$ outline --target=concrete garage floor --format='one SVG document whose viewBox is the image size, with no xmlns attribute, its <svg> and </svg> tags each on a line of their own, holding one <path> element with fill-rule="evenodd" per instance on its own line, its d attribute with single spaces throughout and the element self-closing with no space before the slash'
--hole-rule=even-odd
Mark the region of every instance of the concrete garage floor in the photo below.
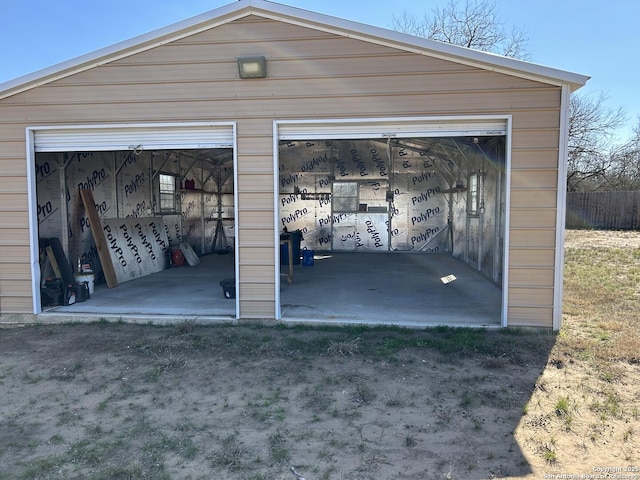
<svg viewBox="0 0 640 480">
<path fill-rule="evenodd" d="M 170 268 L 158 273 L 121 283 L 118 287 L 110 289 L 104 284 L 95 286 L 95 291 L 89 300 L 71 305 L 56 307 L 46 312 L 53 314 L 69 313 L 73 316 L 124 317 L 137 317 L 172 320 L 172 317 L 207 319 L 235 319 L 236 301 L 224 297 L 220 281 L 234 276 L 234 260 L 232 254 L 218 255 L 213 254 L 200 257 L 200 264 L 192 267 L 188 266 Z"/>
<path fill-rule="evenodd" d="M 407 326 L 450 325 L 481 326 L 496 326 L 500 325 L 501 289 L 458 260 L 446 254 L 354 253 L 319 253 L 315 257 L 313 266 L 294 265 L 294 279 L 291 285 L 286 282 L 287 266 L 281 266 L 281 305 L 283 321 L 311 323 L 335 323 L 397 324 Z M 226 299 L 219 284 L 222 279 L 234 277 L 233 255 L 212 255 L 202 256 L 200 265 L 171 268 L 159 273 L 126 282 L 111 290 L 104 285 L 96 285 L 94 293 L 88 301 L 49 309 L 41 316 L 59 320 L 118 318 L 143 322 L 179 321 L 183 319 L 196 319 L 200 321 L 235 320 L 235 300 Z M 440 279 L 454 274 L 457 279 L 445 285 Z"/>
<path fill-rule="evenodd" d="M 313 266 L 295 265 L 293 284 L 289 285 L 285 276 L 281 277 L 281 295 L 282 319 L 294 321 L 334 320 L 343 323 L 363 323 L 382 324 L 395 323 L 407 326 L 442 325 L 487 326 L 500 326 L 502 292 L 500 288 L 460 261 L 447 254 L 373 253 L 318 253 L 315 257 Z M 453 274 L 457 279 L 445 285 L 440 278 Z M 281 271 L 285 272 L 287 267 L 283 266 Z"/>
</svg>

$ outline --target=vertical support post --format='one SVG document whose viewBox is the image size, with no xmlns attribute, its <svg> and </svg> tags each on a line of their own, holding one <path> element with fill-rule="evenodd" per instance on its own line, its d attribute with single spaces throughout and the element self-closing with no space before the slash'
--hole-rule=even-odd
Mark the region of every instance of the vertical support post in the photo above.
<svg viewBox="0 0 640 480">
<path fill-rule="evenodd" d="M 200 184 L 201 188 L 200 197 L 200 203 L 201 215 L 200 219 L 201 227 L 201 232 L 200 239 L 201 241 L 200 252 L 202 256 L 205 252 L 205 238 L 206 234 L 205 227 L 205 204 L 204 200 L 205 196 L 204 189 L 204 161 L 205 160 L 201 159 L 200 164 Z"/>
<path fill-rule="evenodd" d="M 150 208 L 152 213 L 152 217 L 156 215 L 156 207 L 153 200 L 154 198 L 154 156 L 153 151 L 150 155 L 149 164 L 149 176 L 148 174 L 150 185 L 149 192 L 150 200 L 149 198 L 150 204 Z"/>
<path fill-rule="evenodd" d="M 67 190 L 66 174 L 67 156 L 66 152 L 63 156 L 62 161 L 58 166 L 60 190 L 59 192 L 60 196 L 60 206 L 61 228 L 61 239 L 63 250 L 69 258 L 71 265 L 76 264 L 71 257 L 71 253 L 69 249 L 70 244 L 69 239 L 68 205 L 66 196 Z"/>
<path fill-rule="evenodd" d="M 113 151 L 112 171 L 115 173 L 112 176 L 112 190 L 114 193 L 115 204 L 116 214 L 116 218 L 120 218 L 120 204 L 117 186 L 117 152 Z"/>
</svg>

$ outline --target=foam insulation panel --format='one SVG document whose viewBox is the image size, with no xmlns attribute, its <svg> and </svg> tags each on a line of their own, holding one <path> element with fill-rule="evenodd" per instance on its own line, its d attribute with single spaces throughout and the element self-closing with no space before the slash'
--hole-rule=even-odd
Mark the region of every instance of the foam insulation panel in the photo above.
<svg viewBox="0 0 640 480">
<path fill-rule="evenodd" d="M 447 236 L 442 234 L 447 228 L 447 212 L 445 196 L 439 193 L 444 188 L 444 182 L 428 155 L 370 140 L 336 140 L 332 141 L 283 141 L 280 147 L 279 194 L 280 229 L 301 230 L 304 239 L 303 246 L 318 250 L 374 251 L 420 251 L 439 252 L 447 250 Z M 358 185 L 356 198 L 341 195 L 339 186 L 344 183 Z"/>
</svg>

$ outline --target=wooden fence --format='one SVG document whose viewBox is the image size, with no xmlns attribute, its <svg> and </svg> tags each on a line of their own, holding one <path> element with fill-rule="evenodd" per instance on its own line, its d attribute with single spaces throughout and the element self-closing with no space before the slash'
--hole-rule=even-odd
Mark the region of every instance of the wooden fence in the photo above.
<svg viewBox="0 0 640 480">
<path fill-rule="evenodd" d="M 640 191 L 620 191 L 616 192 L 567 192 L 567 207 L 566 224 L 567 228 L 588 228 L 622 230 L 640 230 Z"/>
</svg>

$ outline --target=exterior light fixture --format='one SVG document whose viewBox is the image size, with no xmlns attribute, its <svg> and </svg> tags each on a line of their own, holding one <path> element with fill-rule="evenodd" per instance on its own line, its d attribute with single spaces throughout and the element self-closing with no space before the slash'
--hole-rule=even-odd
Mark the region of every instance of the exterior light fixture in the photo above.
<svg viewBox="0 0 640 480">
<path fill-rule="evenodd" d="M 265 57 L 261 56 L 255 57 L 245 57 L 237 58 L 238 69 L 240 78 L 262 78 L 266 77 L 266 62 Z"/>
</svg>

